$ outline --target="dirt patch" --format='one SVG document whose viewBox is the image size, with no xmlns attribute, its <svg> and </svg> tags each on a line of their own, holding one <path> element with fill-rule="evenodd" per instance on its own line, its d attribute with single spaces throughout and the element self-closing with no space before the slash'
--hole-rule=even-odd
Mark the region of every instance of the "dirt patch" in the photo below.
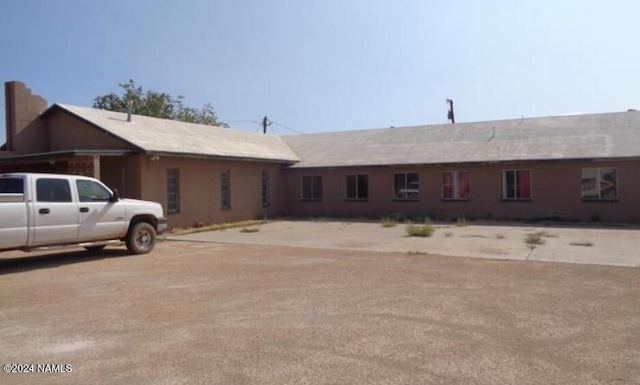
<svg viewBox="0 0 640 385">
<path fill-rule="evenodd" d="M 640 276 L 635 268 L 445 257 L 417 254 L 208 243 L 162 242 L 151 255 L 131 256 L 112 251 L 102 254 L 76 252 L 0 260 L 0 330 L 3 348 L 0 354 L 3 363 L 72 363 L 74 372 L 63 374 L 0 374 L 0 383 L 13 384 L 51 383 L 98 384 L 140 383 L 275 384 L 387 383 L 392 384 L 453 383 L 494 384 L 639 383 L 640 341 Z"/>
</svg>

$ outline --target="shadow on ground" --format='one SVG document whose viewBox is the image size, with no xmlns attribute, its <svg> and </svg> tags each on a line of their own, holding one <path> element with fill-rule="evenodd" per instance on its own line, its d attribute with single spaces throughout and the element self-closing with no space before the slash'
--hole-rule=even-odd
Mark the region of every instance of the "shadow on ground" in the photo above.
<svg viewBox="0 0 640 385">
<path fill-rule="evenodd" d="M 34 270 L 54 268 L 67 265 L 88 262 L 110 258 L 116 258 L 126 256 L 130 256 L 126 250 L 116 249 L 108 249 L 100 251 L 63 251 L 55 253 L 38 254 L 30 256 L 26 254 L 22 257 L 0 259 L 0 275 L 24 272 Z"/>
</svg>

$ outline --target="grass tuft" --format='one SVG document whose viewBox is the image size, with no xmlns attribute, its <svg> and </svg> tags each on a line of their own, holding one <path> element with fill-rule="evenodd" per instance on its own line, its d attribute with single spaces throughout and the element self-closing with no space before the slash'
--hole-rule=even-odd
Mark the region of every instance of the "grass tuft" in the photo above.
<svg viewBox="0 0 640 385">
<path fill-rule="evenodd" d="M 456 226 L 459 227 L 467 227 L 470 225 L 464 216 L 461 217 L 460 216 L 457 220 Z"/>
<path fill-rule="evenodd" d="M 535 233 L 527 234 L 524 241 L 530 249 L 534 249 L 539 246 L 545 244 L 546 242 L 543 238 L 542 232 L 537 232 Z"/>
<path fill-rule="evenodd" d="M 189 228 L 185 229 L 177 228 L 172 229 L 171 233 L 174 235 L 181 235 L 195 233 L 210 231 L 219 231 L 234 228 L 265 224 L 269 221 L 259 220 L 246 220 L 248 221 L 243 221 L 211 225 L 198 228 Z"/>
<path fill-rule="evenodd" d="M 385 228 L 395 227 L 397 225 L 397 221 L 393 218 L 389 217 L 383 217 L 381 221 L 381 226 Z"/>
<path fill-rule="evenodd" d="M 576 246 L 591 247 L 595 245 L 592 242 L 588 241 L 580 241 L 576 242 L 571 242 L 570 245 L 572 246 Z"/>
<path fill-rule="evenodd" d="M 244 227 L 239 231 L 242 233 L 255 233 L 260 231 L 260 228 L 258 227 Z"/>
<path fill-rule="evenodd" d="M 424 225 L 420 225 L 408 224 L 406 229 L 407 235 L 415 237 L 429 237 L 434 234 L 435 229 L 430 219 L 427 218 Z"/>
</svg>

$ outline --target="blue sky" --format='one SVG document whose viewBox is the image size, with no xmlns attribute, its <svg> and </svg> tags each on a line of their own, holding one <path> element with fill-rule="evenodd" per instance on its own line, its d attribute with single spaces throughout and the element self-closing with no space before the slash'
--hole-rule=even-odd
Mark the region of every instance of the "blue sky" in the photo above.
<svg viewBox="0 0 640 385">
<path fill-rule="evenodd" d="M 446 98 L 454 98 L 458 122 L 565 114 L 616 111 L 640 107 L 640 49 L 639 1 L 543 0 L 385 0 L 197 0 L 181 1 L 143 0 L 129 1 L 7 0 L 0 5 L 0 80 L 20 80 L 49 101 L 90 107 L 95 96 L 118 90 L 117 84 L 132 78 L 143 88 L 185 95 L 187 105 L 213 104 L 220 118 L 236 128 L 258 130 L 257 122 L 264 114 L 282 125 L 304 132 L 312 132 L 439 123 L 446 122 Z M 283 127 L 273 125 L 276 133 L 289 133 Z M 0 143 L 4 138 L 4 123 L 0 130 Z M 4 104 L 0 118 L 4 122 Z"/>
</svg>

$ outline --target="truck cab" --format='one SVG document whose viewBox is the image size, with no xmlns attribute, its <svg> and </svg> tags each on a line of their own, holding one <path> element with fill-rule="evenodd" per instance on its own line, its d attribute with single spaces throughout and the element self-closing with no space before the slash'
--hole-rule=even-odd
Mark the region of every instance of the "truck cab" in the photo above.
<svg viewBox="0 0 640 385">
<path fill-rule="evenodd" d="M 84 247 L 91 249 L 98 249 L 104 247 L 102 242 L 112 240 L 124 240 L 130 252 L 139 254 L 151 251 L 155 243 L 156 235 L 161 234 L 166 230 L 166 220 L 163 215 L 162 208 L 159 203 L 119 198 L 117 191 L 112 191 L 98 180 L 88 177 L 69 175 L 19 173 L 0 174 L 0 246 L 0 250 L 17 249 L 27 250 L 46 246 L 80 244 L 92 244 Z"/>
</svg>

